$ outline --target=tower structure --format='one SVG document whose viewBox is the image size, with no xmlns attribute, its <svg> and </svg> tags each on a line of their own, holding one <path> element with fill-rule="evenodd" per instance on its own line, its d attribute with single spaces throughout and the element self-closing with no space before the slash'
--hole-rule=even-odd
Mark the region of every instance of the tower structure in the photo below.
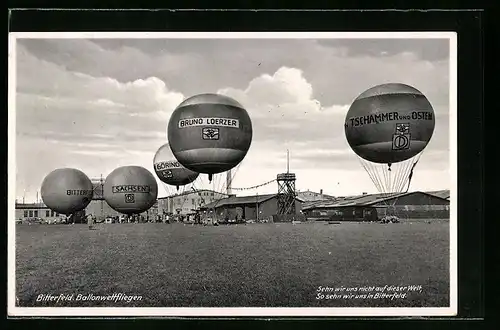
<svg viewBox="0 0 500 330">
<path fill-rule="evenodd" d="M 296 198 L 296 192 L 295 187 L 296 175 L 289 172 L 289 152 L 287 149 L 287 173 L 281 173 L 277 175 L 278 191 L 277 197 L 278 215 L 296 214 L 295 202 Z"/>
<path fill-rule="evenodd" d="M 104 204 L 105 202 L 103 194 L 103 189 L 104 181 L 102 175 L 100 176 L 102 177 L 91 179 L 91 180 L 93 187 L 93 196 L 92 200 L 98 201 L 99 204 L 100 202 L 100 218 L 104 218 Z"/>
</svg>

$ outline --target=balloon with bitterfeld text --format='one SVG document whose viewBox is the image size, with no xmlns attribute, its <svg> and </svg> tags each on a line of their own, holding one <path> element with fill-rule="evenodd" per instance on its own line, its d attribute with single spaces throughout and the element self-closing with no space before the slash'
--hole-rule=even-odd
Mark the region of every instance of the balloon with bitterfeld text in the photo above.
<svg viewBox="0 0 500 330">
<path fill-rule="evenodd" d="M 85 173 L 77 169 L 71 168 L 60 168 L 49 173 L 44 179 L 41 186 L 41 196 L 43 201 L 46 206 L 55 212 L 67 215 L 80 211 L 86 208 L 91 201 L 93 196 L 93 186 L 91 181 Z"/>
</svg>

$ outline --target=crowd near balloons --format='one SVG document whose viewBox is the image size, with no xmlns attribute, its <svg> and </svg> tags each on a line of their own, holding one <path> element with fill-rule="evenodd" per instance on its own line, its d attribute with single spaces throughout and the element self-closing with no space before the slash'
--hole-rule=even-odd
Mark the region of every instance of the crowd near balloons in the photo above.
<svg viewBox="0 0 500 330">
<path fill-rule="evenodd" d="M 375 86 L 363 92 L 354 100 L 347 113 L 344 125 L 345 136 L 349 145 L 377 189 L 382 193 L 392 193 L 408 190 L 418 160 L 432 137 L 435 125 L 434 111 L 428 99 L 414 87 L 399 83 L 391 83 Z M 253 132 L 251 117 L 245 108 L 236 100 L 227 96 L 215 94 L 199 94 L 186 99 L 175 108 L 167 124 L 167 140 L 159 147 L 152 160 L 155 174 L 161 182 L 176 189 L 195 182 L 201 175 L 207 175 L 210 183 L 214 175 L 228 171 L 239 165 L 248 153 L 252 142 Z M 112 209 L 125 215 L 138 214 L 149 210 L 156 202 L 158 195 L 158 186 L 154 175 L 145 168 L 132 165 L 114 169 L 106 178 L 103 187 L 103 197 Z M 85 209 L 93 198 L 93 184 L 86 174 L 77 169 L 61 168 L 50 172 L 43 181 L 41 189 L 42 200 L 52 211 L 68 215 Z M 332 135 L 332 131 L 325 131 L 325 136 Z M 338 131 L 342 127 L 331 128 Z"/>
</svg>

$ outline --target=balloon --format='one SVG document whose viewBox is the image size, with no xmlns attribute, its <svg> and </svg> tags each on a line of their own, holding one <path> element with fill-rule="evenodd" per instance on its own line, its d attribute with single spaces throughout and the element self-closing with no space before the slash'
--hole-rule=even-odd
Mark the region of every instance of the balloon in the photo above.
<svg viewBox="0 0 500 330">
<path fill-rule="evenodd" d="M 426 147 L 432 136 L 435 126 L 435 117 L 433 108 L 425 96 L 418 90 L 410 86 L 397 83 L 390 83 L 376 86 L 369 89 L 357 97 L 351 106 L 346 116 L 345 123 L 345 135 L 350 146 L 357 155 L 370 162 L 391 164 L 409 159 L 421 152 Z"/>
<path fill-rule="evenodd" d="M 85 173 L 79 170 L 71 168 L 60 168 L 49 173 L 43 180 L 41 188 L 41 196 L 45 205 L 55 212 L 68 215 L 85 209 L 92 200 L 93 192 L 93 188 L 92 183 Z"/>
<path fill-rule="evenodd" d="M 136 166 L 124 166 L 113 170 L 107 177 L 104 183 L 103 190 L 104 198 L 110 207 L 118 212 L 126 214 L 135 214 L 144 212 L 153 206 L 156 201 L 158 192 L 158 186 L 154 177 L 149 171 L 142 167 Z"/>
<path fill-rule="evenodd" d="M 185 185 L 190 183 L 196 180 L 199 174 L 184 167 L 177 161 L 173 155 L 168 143 L 160 147 L 156 153 L 154 157 L 153 163 L 156 175 L 160 178 L 161 181 L 167 184 L 175 186 L 179 189 L 179 186 Z"/>
<path fill-rule="evenodd" d="M 210 181 L 213 174 L 230 170 L 242 161 L 246 155 L 251 144 L 253 131 L 251 120 L 246 110 L 236 101 L 226 96 L 215 94 L 200 94 L 184 100 L 174 111 L 169 121 L 167 134 L 171 149 L 176 159 L 185 167 L 198 173 L 208 173 Z"/>
</svg>

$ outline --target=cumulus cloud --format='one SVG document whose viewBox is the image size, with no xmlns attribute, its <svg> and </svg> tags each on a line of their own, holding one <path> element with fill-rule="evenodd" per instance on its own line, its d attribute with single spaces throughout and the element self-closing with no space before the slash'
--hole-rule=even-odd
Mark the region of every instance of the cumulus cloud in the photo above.
<svg viewBox="0 0 500 330">
<path fill-rule="evenodd" d="M 182 94 L 169 89 L 164 82 L 154 76 L 127 82 L 120 82 L 110 77 L 94 77 L 85 73 L 69 71 L 63 67 L 37 58 L 20 45 L 17 56 L 17 105 L 16 114 L 18 182 L 34 194 L 43 177 L 54 168 L 71 166 L 84 169 L 88 175 L 97 177 L 110 171 L 119 164 L 141 163 L 152 171 L 152 155 L 165 141 L 163 130 L 173 109 L 185 98 Z M 134 153 L 134 151 L 147 151 L 147 154 Z"/>
<path fill-rule="evenodd" d="M 153 54 L 123 44 L 114 48 L 105 48 L 90 40 L 54 41 L 25 42 L 18 45 L 17 64 L 17 183 L 19 192 L 26 188 L 34 194 L 44 176 L 54 168 L 67 166 L 80 168 L 92 177 L 104 176 L 118 166 L 139 165 L 153 172 L 152 161 L 155 152 L 166 141 L 165 132 L 171 112 L 185 97 L 200 92 L 217 92 L 235 98 L 246 108 L 253 121 L 254 135 L 251 147 L 244 161 L 235 170 L 234 187 L 248 187 L 273 179 L 278 173 L 286 170 L 286 149 L 290 150 L 291 169 L 297 174 L 298 189 L 323 190 L 332 194 L 358 193 L 375 189 L 344 138 L 343 123 L 351 102 L 360 92 L 378 83 L 397 81 L 413 85 L 429 96 L 436 109 L 436 132 L 418 166 L 427 177 L 417 180 L 423 189 L 440 189 L 448 184 L 443 174 L 449 164 L 445 151 L 449 150 L 449 133 L 447 95 L 447 68 L 445 62 L 422 61 L 411 52 L 399 52 L 378 58 L 362 55 L 351 58 L 331 46 L 305 41 L 267 43 L 268 48 L 252 42 L 240 42 L 239 56 L 230 48 L 213 49 L 204 56 L 200 49 L 174 53 L 159 51 Z M 208 183 L 205 176 L 201 176 L 196 188 L 215 188 L 215 182 Z M 276 192 L 276 183 L 250 193 Z M 218 175 L 218 189 L 222 187 L 223 175 Z M 161 188 L 160 195 L 166 194 Z"/>
<path fill-rule="evenodd" d="M 314 97 L 324 104 L 348 104 L 364 90 L 380 83 L 397 81 L 413 85 L 429 96 L 432 103 L 443 105 L 448 103 L 448 50 L 449 44 L 447 40 L 383 39 L 329 40 L 299 39 L 205 39 L 201 40 L 185 39 L 171 39 L 139 40 L 126 39 L 102 40 L 55 39 L 51 40 L 23 40 L 22 44 L 39 57 L 60 65 L 71 71 L 84 72 L 96 77 L 113 77 L 122 82 L 155 76 L 185 95 L 201 93 L 227 86 L 245 90 L 249 81 L 258 76 L 275 72 L 281 67 L 300 68 L 306 78 L 314 87 Z M 378 55 L 385 51 L 386 55 Z"/>
<path fill-rule="evenodd" d="M 330 173 L 318 181 L 303 181 L 310 185 L 314 184 L 317 189 L 319 182 L 324 182 L 321 189 L 335 186 L 333 176 L 356 177 L 355 185 L 371 192 L 374 188 L 368 175 L 364 172 L 357 157 L 350 148 L 345 138 L 343 125 L 349 105 L 331 105 L 323 106 L 314 96 L 313 85 L 306 80 L 302 71 L 296 68 L 282 67 L 272 74 L 263 74 L 250 81 L 246 89 L 224 88 L 217 92 L 237 99 L 249 111 L 254 127 L 254 140 L 251 149 L 243 163 L 243 168 L 272 168 L 277 170 L 286 168 L 286 150 L 291 149 L 291 164 L 293 169 L 302 176 L 309 177 L 308 171 L 320 171 Z M 428 156 L 421 158 L 418 170 L 441 170 L 448 166 L 448 159 L 443 151 L 448 150 L 448 120 L 446 107 L 438 107 L 436 111 L 439 115 L 436 120 L 436 131 L 427 150 Z M 242 178 L 238 176 L 234 183 L 251 185 L 251 180 L 247 175 Z M 345 174 L 349 172 L 364 173 L 360 175 Z"/>
</svg>

